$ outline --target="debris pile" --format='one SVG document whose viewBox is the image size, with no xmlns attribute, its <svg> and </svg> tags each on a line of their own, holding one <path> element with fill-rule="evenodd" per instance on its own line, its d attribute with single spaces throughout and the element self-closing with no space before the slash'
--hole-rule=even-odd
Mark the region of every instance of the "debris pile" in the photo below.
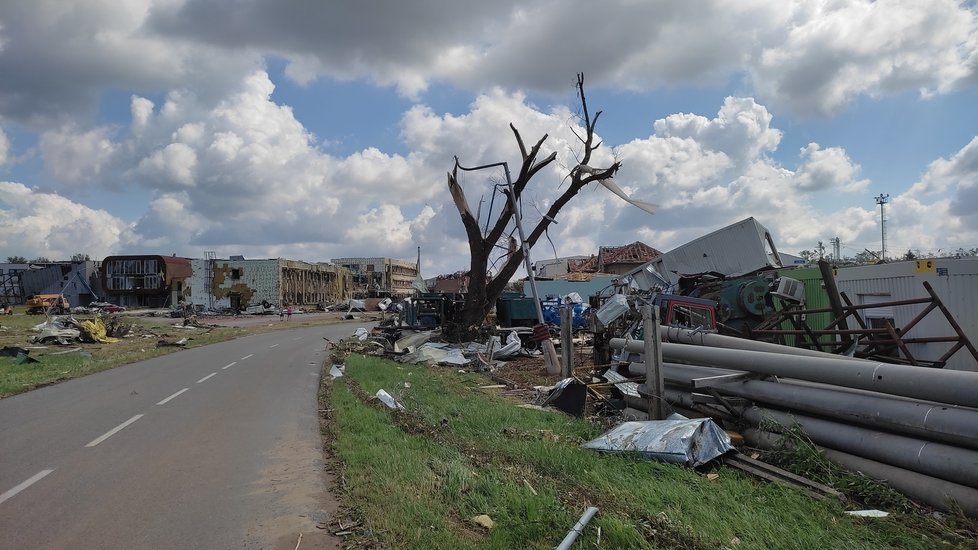
<svg viewBox="0 0 978 550">
<path fill-rule="evenodd" d="M 720 419 L 731 428 L 741 429 L 751 444 L 767 449 L 781 443 L 779 435 L 797 425 L 830 459 L 886 483 L 911 497 L 939 509 L 949 509 L 949 501 L 969 515 L 978 517 L 978 393 L 978 372 L 928 369 L 841 357 L 830 354 L 679 329 L 664 330 L 665 339 L 688 343 L 663 342 L 661 371 L 665 381 L 664 398 L 676 408 Z M 645 376 L 644 341 L 619 338 L 610 342 L 627 376 Z M 646 396 L 625 395 L 626 403 L 635 408 L 648 408 Z"/>
</svg>

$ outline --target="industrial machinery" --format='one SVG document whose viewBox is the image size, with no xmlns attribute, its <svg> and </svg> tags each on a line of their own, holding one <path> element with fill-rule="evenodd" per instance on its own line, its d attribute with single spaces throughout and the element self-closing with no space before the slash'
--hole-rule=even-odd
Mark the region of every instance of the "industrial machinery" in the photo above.
<svg viewBox="0 0 978 550">
<path fill-rule="evenodd" d="M 50 308 L 54 314 L 62 314 L 70 310 L 70 305 L 67 299 L 61 294 L 37 294 L 28 298 L 26 302 L 27 314 L 43 314 Z"/>
</svg>

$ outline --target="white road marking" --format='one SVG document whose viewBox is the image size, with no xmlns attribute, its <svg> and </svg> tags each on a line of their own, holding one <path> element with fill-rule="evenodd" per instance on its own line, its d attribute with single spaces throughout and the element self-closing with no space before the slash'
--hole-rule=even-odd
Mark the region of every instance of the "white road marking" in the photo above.
<svg viewBox="0 0 978 550">
<path fill-rule="evenodd" d="M 293 338 L 293 340 L 299 340 L 303 338 L 300 336 L 298 337 Z"/>
<path fill-rule="evenodd" d="M 274 344 L 268 347 L 272 348 L 276 347 L 281 344 Z"/>
<path fill-rule="evenodd" d="M 231 363 L 223 367 L 222 366 L 222 370 L 227 369 L 236 364 L 237 364 L 236 360 L 235 362 L 231 362 Z"/>
<path fill-rule="evenodd" d="M 87 447 L 94 447 L 107 439 L 144 416 L 143 414 L 138 414 L 97 438 L 84 446 Z"/>
<path fill-rule="evenodd" d="M 199 384 L 203 382 L 216 375 L 217 375 L 217 372 L 214 372 L 210 374 L 197 381 L 198 385 Z"/>
<path fill-rule="evenodd" d="M 9 490 L 0 495 L 0 503 L 4 502 L 48 475 L 54 471 L 54 469 L 47 469 L 40 472 Z"/>
<path fill-rule="evenodd" d="M 185 388 L 183 389 L 178 391 L 166 398 L 157 403 L 157 405 L 163 405 L 182 394 L 183 393 L 189 390 L 189 388 Z"/>
<path fill-rule="evenodd" d="M 245 360 L 253 356 L 255 354 L 250 354 L 246 356 L 241 358 L 241 360 Z"/>
</svg>

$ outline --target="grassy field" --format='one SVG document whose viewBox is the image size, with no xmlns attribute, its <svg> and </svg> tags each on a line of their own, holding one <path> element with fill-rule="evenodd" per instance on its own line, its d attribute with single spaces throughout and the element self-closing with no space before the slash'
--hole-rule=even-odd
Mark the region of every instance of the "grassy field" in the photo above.
<svg viewBox="0 0 978 550">
<path fill-rule="evenodd" d="M 336 320 L 306 320 L 297 314 L 289 324 L 276 323 L 272 318 L 268 323 L 239 328 L 227 327 L 182 328 L 171 326 L 182 323 L 182 319 L 168 318 L 146 318 L 133 315 L 120 316 L 120 322 L 132 326 L 132 334 L 113 343 L 75 343 L 65 346 L 58 344 L 30 344 L 29 337 L 36 334 L 31 328 L 45 321 L 44 315 L 25 315 L 23 307 L 16 307 L 14 315 L 0 317 L 0 348 L 7 346 L 29 348 L 29 356 L 39 361 L 17 365 L 14 357 L 0 356 L 0 398 L 20 393 L 43 386 L 83 376 L 122 365 L 170 353 L 182 349 L 202 346 L 231 339 L 255 332 L 299 327 L 318 324 L 327 324 Z M 188 337 L 185 347 L 157 346 L 158 340 L 173 342 Z M 93 315 L 75 315 L 76 320 L 92 319 Z M 201 323 L 207 323 L 207 318 L 201 318 Z"/>
<path fill-rule="evenodd" d="M 554 412 L 526 408 L 479 386 L 490 384 L 484 376 L 447 369 L 395 364 L 383 359 L 352 356 L 346 360 L 346 376 L 332 381 L 325 376 L 321 407 L 329 450 L 338 466 L 345 494 L 367 535 L 384 546 L 398 548 L 554 548 L 589 505 L 600 509 L 577 542 L 576 548 L 687 548 L 790 549 L 973 548 L 974 541 L 935 521 L 898 513 L 882 519 L 862 519 L 844 514 L 845 506 L 834 500 L 815 501 L 791 489 L 759 482 L 732 468 L 718 467 L 714 480 L 687 468 L 623 456 L 604 455 L 580 448 L 581 443 L 602 433 L 600 427 Z M 406 406 L 406 411 L 389 411 L 371 396 L 383 388 Z M 479 525 L 473 518 L 486 515 L 495 523 L 491 529 Z"/>
</svg>

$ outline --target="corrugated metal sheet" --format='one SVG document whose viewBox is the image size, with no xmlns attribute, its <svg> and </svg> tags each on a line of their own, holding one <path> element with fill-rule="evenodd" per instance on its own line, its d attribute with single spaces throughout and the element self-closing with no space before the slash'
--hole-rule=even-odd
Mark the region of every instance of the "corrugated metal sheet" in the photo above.
<svg viewBox="0 0 978 550">
<path fill-rule="evenodd" d="M 678 274 L 698 273 L 712 271 L 722 273 L 730 277 L 739 276 L 768 267 L 779 267 L 772 260 L 769 254 L 777 251 L 770 250 L 768 239 L 769 233 L 767 229 L 751 217 L 691 241 L 664 254 L 652 262 L 659 273 L 668 278 L 674 283 L 678 281 Z"/>
</svg>

